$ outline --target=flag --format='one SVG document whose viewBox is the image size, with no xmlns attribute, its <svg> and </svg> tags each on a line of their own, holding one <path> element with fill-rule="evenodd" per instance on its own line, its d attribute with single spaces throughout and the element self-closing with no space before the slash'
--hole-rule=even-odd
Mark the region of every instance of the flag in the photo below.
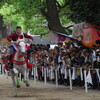
<svg viewBox="0 0 100 100">
<path fill-rule="evenodd" d="M 71 68 L 73 69 L 72 78 L 72 80 L 75 80 L 76 78 L 76 71 L 75 67 Z"/>
<path fill-rule="evenodd" d="M 92 84 L 93 84 L 92 81 L 92 79 L 91 74 L 89 69 L 87 76 L 86 77 L 86 82 Z"/>
</svg>

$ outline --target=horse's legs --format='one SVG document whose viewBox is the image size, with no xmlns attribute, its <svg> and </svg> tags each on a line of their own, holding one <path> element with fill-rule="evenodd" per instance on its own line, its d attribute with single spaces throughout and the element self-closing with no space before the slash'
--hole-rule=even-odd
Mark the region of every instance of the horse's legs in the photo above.
<svg viewBox="0 0 100 100">
<path fill-rule="evenodd" d="M 26 70 L 23 68 L 21 72 L 23 76 L 23 80 L 24 78 L 23 82 L 26 83 Z"/>
<path fill-rule="evenodd" d="M 28 69 L 26 69 L 22 72 L 25 72 L 23 73 L 24 77 L 24 83 L 26 83 L 26 86 L 29 87 L 30 85 L 28 79 Z"/>
<path fill-rule="evenodd" d="M 16 87 L 15 76 L 14 72 L 12 70 L 11 72 L 11 77 L 13 82 L 13 86 Z"/>
<path fill-rule="evenodd" d="M 29 70 L 27 68 L 26 73 L 26 86 L 29 87 L 30 86 L 29 81 Z"/>
<path fill-rule="evenodd" d="M 18 76 L 18 74 L 16 74 L 16 80 L 17 88 L 18 88 L 22 87 L 20 85 L 20 80 Z"/>
<path fill-rule="evenodd" d="M 26 81 L 26 75 L 27 77 L 26 71 L 26 69 L 23 73 L 24 77 L 24 81 Z"/>
<path fill-rule="evenodd" d="M 12 69 L 10 72 L 11 73 L 11 77 L 13 82 L 14 92 L 14 96 L 17 96 L 16 86 L 15 75 Z"/>
<path fill-rule="evenodd" d="M 20 88 L 20 81 L 18 77 L 19 70 L 18 72 L 17 66 L 14 65 L 13 71 L 16 77 L 15 83 L 16 81 L 16 87 L 19 88 Z"/>
</svg>

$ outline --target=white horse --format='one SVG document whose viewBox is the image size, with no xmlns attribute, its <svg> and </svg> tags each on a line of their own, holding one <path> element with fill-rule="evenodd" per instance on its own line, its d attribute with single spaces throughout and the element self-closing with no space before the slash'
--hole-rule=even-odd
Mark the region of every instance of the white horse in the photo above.
<svg viewBox="0 0 100 100">
<path fill-rule="evenodd" d="M 26 86 L 29 87 L 30 85 L 28 79 L 29 70 L 27 68 L 27 64 L 25 58 L 26 55 L 27 57 L 26 52 L 26 44 L 24 40 L 22 39 L 20 39 L 17 41 L 18 51 L 16 51 L 16 52 L 13 59 L 13 69 L 9 72 L 11 72 L 11 77 L 13 81 L 14 91 L 14 96 L 17 96 L 17 93 L 16 88 L 20 88 L 20 80 L 18 76 L 19 72 L 20 73 L 24 76 L 24 83 L 26 83 Z"/>
</svg>

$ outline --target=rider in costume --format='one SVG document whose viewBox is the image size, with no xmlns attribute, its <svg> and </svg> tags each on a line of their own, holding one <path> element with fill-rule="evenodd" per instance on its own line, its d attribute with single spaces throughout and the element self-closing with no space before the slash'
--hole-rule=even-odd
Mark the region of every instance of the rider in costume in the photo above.
<svg viewBox="0 0 100 100">
<path fill-rule="evenodd" d="M 19 39 L 28 38 L 32 40 L 33 40 L 33 37 L 22 32 L 22 29 L 19 25 L 17 28 L 16 26 L 16 30 L 15 33 L 13 33 L 7 37 L 7 40 L 11 42 L 10 49 L 10 55 L 9 59 L 13 59 L 12 58 L 14 54 L 14 53 L 17 49 L 15 42 Z M 11 61 L 9 67 L 13 68 L 13 63 Z"/>
</svg>

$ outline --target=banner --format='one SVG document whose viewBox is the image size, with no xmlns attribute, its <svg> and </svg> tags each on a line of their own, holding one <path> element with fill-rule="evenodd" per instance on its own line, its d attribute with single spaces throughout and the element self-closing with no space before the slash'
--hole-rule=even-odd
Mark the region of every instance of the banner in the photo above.
<svg viewBox="0 0 100 100">
<path fill-rule="evenodd" d="M 57 34 L 52 32 L 50 32 L 50 41 L 54 43 L 63 42 L 64 42 L 66 37 L 62 35 Z"/>
<path fill-rule="evenodd" d="M 92 45 L 96 45 L 96 40 L 100 40 L 100 31 L 98 29 L 92 28 L 86 28 L 88 29 L 84 29 L 83 32 L 83 37 L 82 41 L 84 45 L 88 47 L 92 47 Z"/>
<path fill-rule="evenodd" d="M 58 41 L 58 34 L 56 34 L 51 31 L 49 32 L 50 36 L 50 41 L 54 43 L 57 43 Z"/>
<path fill-rule="evenodd" d="M 58 36 L 58 42 L 64 42 L 66 38 L 65 36 L 59 35 Z"/>
<path fill-rule="evenodd" d="M 82 36 L 83 34 L 84 22 L 83 23 L 75 24 L 73 26 L 73 36 L 78 37 Z"/>
<path fill-rule="evenodd" d="M 93 84 L 92 79 L 91 73 L 89 69 L 87 76 L 86 77 L 86 82 L 92 84 Z"/>
</svg>

